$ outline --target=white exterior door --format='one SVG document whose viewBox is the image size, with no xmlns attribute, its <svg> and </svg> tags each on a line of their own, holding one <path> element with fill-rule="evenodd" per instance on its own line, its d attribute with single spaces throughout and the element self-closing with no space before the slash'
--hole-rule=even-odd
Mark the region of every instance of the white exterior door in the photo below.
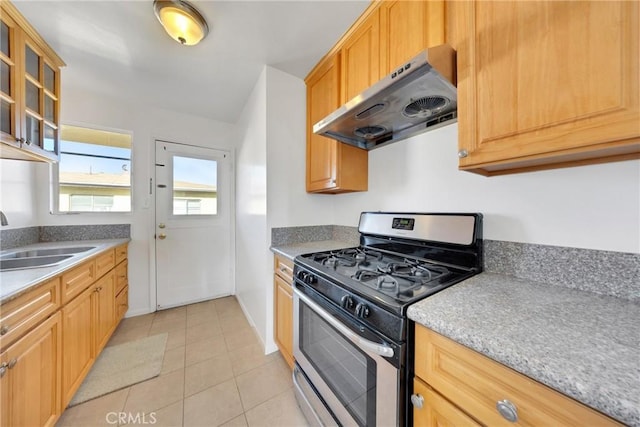
<svg viewBox="0 0 640 427">
<path fill-rule="evenodd" d="M 156 141 L 156 163 L 155 198 L 156 218 L 155 225 L 156 275 L 156 300 L 158 310 L 232 294 L 233 290 L 231 270 L 232 253 L 231 238 L 231 157 L 230 152 L 161 141 Z"/>
</svg>

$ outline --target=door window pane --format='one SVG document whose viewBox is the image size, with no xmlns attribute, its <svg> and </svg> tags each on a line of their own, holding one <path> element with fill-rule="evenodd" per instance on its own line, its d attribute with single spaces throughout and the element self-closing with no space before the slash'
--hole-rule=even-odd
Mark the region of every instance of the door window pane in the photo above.
<svg viewBox="0 0 640 427">
<path fill-rule="evenodd" d="M 26 104 L 28 108 L 35 112 L 40 113 L 40 92 L 39 88 L 29 81 L 26 81 Z"/>
<path fill-rule="evenodd" d="M 44 84 L 45 88 L 51 92 L 55 92 L 55 73 L 53 69 L 48 65 L 44 63 Z"/>
<path fill-rule="evenodd" d="M 1 23 L 0 36 L 0 51 L 5 55 L 10 58 L 10 54 L 9 33 L 9 27 L 3 22 Z"/>
<path fill-rule="evenodd" d="M 31 144 L 40 145 L 40 121 L 27 114 L 26 117 L 26 141 Z"/>
<path fill-rule="evenodd" d="M 215 215 L 217 212 L 217 162 L 213 160 L 173 156 L 173 215 Z"/>
<path fill-rule="evenodd" d="M 4 61 L 0 61 L 0 90 L 4 93 L 11 96 L 10 85 L 10 66 L 6 63 Z"/>
<path fill-rule="evenodd" d="M 5 133 L 11 134 L 11 104 L 4 100 L 0 100 L 0 130 Z"/>
<path fill-rule="evenodd" d="M 25 52 L 26 56 L 25 60 L 27 73 L 36 79 L 40 81 L 39 66 L 39 57 L 29 46 L 25 46 Z"/>
</svg>

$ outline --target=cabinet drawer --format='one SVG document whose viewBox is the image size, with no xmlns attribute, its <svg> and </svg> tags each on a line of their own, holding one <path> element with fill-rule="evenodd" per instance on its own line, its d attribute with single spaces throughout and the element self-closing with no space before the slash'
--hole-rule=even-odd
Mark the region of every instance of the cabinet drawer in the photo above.
<svg viewBox="0 0 640 427">
<path fill-rule="evenodd" d="M 56 278 L 3 305 L 0 310 L 0 348 L 4 349 L 13 343 L 27 332 L 56 311 L 60 306 L 61 299 L 60 294 L 60 278 Z"/>
<path fill-rule="evenodd" d="M 613 420 L 513 370 L 426 328 L 416 324 L 415 373 L 441 394 L 483 424 L 494 426 L 513 425 L 499 414 L 496 406 L 499 401 L 508 400 L 517 410 L 518 423 L 524 425 L 552 425 L 556 426 L 597 425 L 619 425 Z"/>
<path fill-rule="evenodd" d="M 111 249 L 95 257 L 96 269 L 96 278 L 100 278 L 102 276 L 114 267 L 116 263 L 115 261 L 116 257 L 115 249 Z"/>
<path fill-rule="evenodd" d="M 118 293 L 116 297 L 116 322 L 122 319 L 126 313 L 128 309 L 128 286 L 124 286 L 126 287 Z"/>
<path fill-rule="evenodd" d="M 82 292 L 95 281 L 96 277 L 95 260 L 90 260 L 74 268 L 68 272 L 62 275 L 62 302 L 64 305 Z"/>
<path fill-rule="evenodd" d="M 115 248 L 115 263 L 116 265 L 120 263 L 128 257 L 128 244 L 124 244 Z"/>
<path fill-rule="evenodd" d="M 291 285 L 293 281 L 293 262 L 289 259 L 281 255 L 276 254 L 274 258 L 274 263 L 275 273 L 281 277 L 285 280 Z"/>
<path fill-rule="evenodd" d="M 126 261 L 117 265 L 115 270 L 116 290 L 116 296 L 128 283 L 128 261 Z"/>
</svg>

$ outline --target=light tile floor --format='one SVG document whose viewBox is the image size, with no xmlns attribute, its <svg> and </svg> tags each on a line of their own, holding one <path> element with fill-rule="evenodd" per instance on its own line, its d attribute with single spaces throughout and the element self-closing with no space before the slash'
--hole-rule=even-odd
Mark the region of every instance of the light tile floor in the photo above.
<svg viewBox="0 0 640 427">
<path fill-rule="evenodd" d="M 228 297 L 125 319 L 120 324 L 107 345 L 114 345 L 167 331 L 168 337 L 161 374 L 157 377 L 70 408 L 66 409 L 56 425 L 60 427 L 77 426 L 151 425 L 156 426 L 242 426 L 294 427 L 308 426 L 295 400 L 290 369 L 278 352 L 265 356 L 256 334 L 247 321 L 235 297 Z"/>
</svg>

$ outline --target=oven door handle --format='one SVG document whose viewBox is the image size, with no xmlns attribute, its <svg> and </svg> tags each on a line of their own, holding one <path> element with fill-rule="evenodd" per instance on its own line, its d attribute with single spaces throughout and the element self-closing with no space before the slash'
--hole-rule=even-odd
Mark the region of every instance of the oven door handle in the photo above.
<svg viewBox="0 0 640 427">
<path fill-rule="evenodd" d="M 361 348 L 384 357 L 393 357 L 394 353 L 393 348 L 370 341 L 359 336 L 341 323 L 328 313 L 319 305 L 296 289 L 294 287 L 294 291 L 297 297 L 310 307 L 315 312 L 337 330 L 350 339 L 358 344 Z"/>
</svg>

